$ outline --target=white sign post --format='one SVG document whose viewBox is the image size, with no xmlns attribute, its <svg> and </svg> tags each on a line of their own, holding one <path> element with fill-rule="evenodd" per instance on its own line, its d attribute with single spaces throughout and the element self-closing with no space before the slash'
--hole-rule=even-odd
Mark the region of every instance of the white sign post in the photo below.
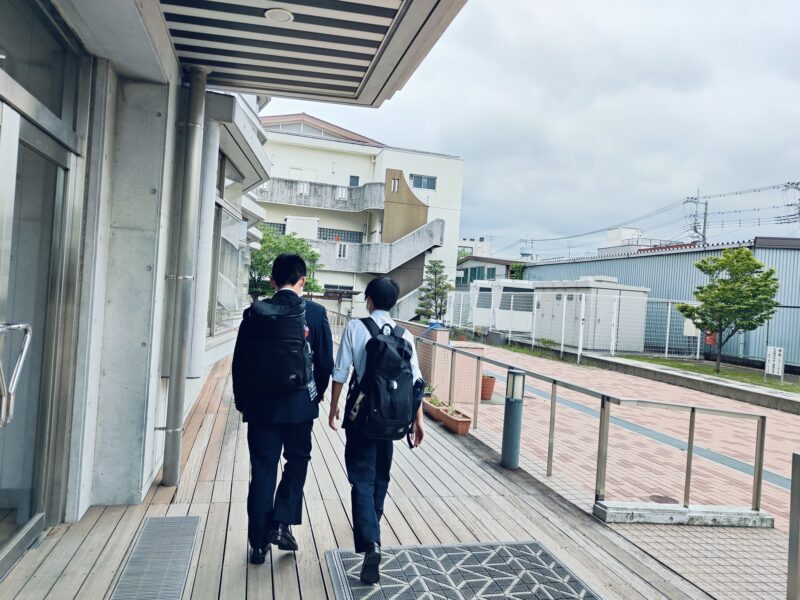
<svg viewBox="0 0 800 600">
<path fill-rule="evenodd" d="M 768 346 L 765 364 L 765 380 L 767 375 L 779 376 L 782 384 L 784 380 L 784 348 L 782 347 Z"/>
</svg>

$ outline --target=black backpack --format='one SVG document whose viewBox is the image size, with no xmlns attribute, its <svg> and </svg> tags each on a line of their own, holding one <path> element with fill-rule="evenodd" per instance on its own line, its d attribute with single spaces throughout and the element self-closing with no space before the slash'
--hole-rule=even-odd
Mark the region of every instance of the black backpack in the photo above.
<svg viewBox="0 0 800 600">
<path fill-rule="evenodd" d="M 311 351 L 306 336 L 305 301 L 298 297 L 296 301 L 291 302 L 279 301 L 273 298 L 253 303 L 250 310 L 250 334 L 243 350 L 248 368 L 252 369 L 251 373 L 258 373 L 261 383 L 258 390 L 250 390 L 260 396 L 276 397 L 283 396 L 307 387 L 312 377 Z M 257 378 L 251 375 L 251 381 Z"/>
<path fill-rule="evenodd" d="M 363 424 L 363 430 L 365 437 L 373 439 L 390 440 L 399 440 L 407 436 L 412 430 L 414 417 L 419 407 L 411 364 L 413 349 L 411 345 L 403 336 L 404 328 L 400 326 L 391 327 L 387 324 L 380 328 L 372 318 L 360 319 L 371 334 L 371 338 L 366 345 L 366 368 L 363 381 L 358 382 L 358 390 L 364 394 L 365 412 Z"/>
</svg>

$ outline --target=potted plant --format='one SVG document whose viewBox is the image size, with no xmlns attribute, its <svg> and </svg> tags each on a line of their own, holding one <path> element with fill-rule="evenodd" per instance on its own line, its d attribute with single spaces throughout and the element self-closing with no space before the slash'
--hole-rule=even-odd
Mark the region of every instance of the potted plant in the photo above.
<svg viewBox="0 0 800 600">
<path fill-rule="evenodd" d="M 437 421 L 441 420 L 441 415 L 440 415 L 443 405 L 440 399 L 435 394 L 435 388 L 430 385 L 426 387 L 423 398 L 423 409 L 424 413 L 430 416 Z"/>
<path fill-rule="evenodd" d="M 466 435 L 471 427 L 471 417 L 463 413 L 454 406 L 440 409 L 440 414 L 442 423 L 448 430 L 457 435 Z"/>
<path fill-rule="evenodd" d="M 496 377 L 483 373 L 481 379 L 481 388 L 480 397 L 481 401 L 487 401 L 492 399 L 493 394 L 496 381 Z"/>
</svg>

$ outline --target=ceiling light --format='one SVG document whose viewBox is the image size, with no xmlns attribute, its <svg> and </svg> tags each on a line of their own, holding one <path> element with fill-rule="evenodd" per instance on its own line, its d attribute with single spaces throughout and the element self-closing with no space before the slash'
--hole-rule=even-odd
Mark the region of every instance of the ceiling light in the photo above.
<svg viewBox="0 0 800 600">
<path fill-rule="evenodd" d="M 288 23 L 293 21 L 294 15 L 289 11 L 285 9 L 279 8 L 271 8 L 273 9 L 268 9 L 264 12 L 264 16 L 269 20 L 279 23 L 283 24 Z"/>
</svg>

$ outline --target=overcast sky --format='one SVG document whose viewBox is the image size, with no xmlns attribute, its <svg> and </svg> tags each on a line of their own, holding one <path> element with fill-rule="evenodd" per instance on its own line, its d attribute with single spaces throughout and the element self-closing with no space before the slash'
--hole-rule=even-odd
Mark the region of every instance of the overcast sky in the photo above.
<svg viewBox="0 0 800 600">
<path fill-rule="evenodd" d="M 266 115 L 304 111 L 390 145 L 454 154 L 465 159 L 461 236 L 493 236 L 494 250 L 510 256 L 518 250 L 517 239 L 567 236 L 618 223 L 694 194 L 715 193 L 800 180 L 800 2 L 622 1 L 593 2 L 512 0 L 470 0 L 401 92 L 377 110 L 276 99 L 265 109 Z M 754 235 L 800 235 L 800 224 L 739 228 L 738 219 L 771 218 L 792 211 L 783 205 L 799 201 L 797 192 L 775 191 L 711 201 L 710 241 L 750 238 Z M 685 237 L 690 207 L 680 207 L 639 224 L 651 237 Z M 534 252 L 543 256 L 586 253 L 598 246 L 598 236 L 534 244 Z M 761 210 L 720 216 L 715 211 L 754 209 Z"/>
</svg>

